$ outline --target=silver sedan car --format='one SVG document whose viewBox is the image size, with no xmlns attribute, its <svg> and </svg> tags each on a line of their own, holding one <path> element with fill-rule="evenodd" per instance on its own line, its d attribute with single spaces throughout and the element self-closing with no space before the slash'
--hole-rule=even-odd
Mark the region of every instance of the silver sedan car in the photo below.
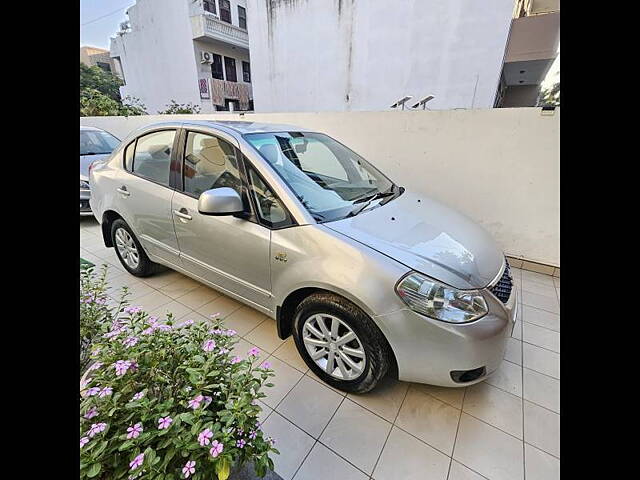
<svg viewBox="0 0 640 480">
<path fill-rule="evenodd" d="M 93 215 L 89 205 L 90 191 L 88 175 L 90 166 L 92 162 L 108 157 L 120 142 L 116 137 L 105 131 L 94 127 L 80 126 L 80 216 L 89 216 Z"/>
<path fill-rule="evenodd" d="M 102 228 L 105 246 L 115 248 L 124 268 L 137 277 L 151 275 L 161 264 L 183 273 L 275 318 L 280 339 L 293 335 L 298 350 L 308 367 L 329 385 L 348 392 L 367 392 L 388 372 L 402 380 L 452 387 L 477 383 L 499 368 L 516 317 L 517 300 L 506 258 L 488 233 L 469 219 L 419 193 L 400 187 L 358 154 L 327 135 L 292 126 L 237 122 L 184 121 L 151 125 L 132 133 L 107 160 L 95 163 L 90 175 L 91 207 Z"/>
</svg>

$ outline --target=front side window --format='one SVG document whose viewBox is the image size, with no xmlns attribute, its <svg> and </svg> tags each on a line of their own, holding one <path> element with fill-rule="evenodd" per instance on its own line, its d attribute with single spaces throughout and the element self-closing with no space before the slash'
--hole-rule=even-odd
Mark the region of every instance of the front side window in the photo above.
<svg viewBox="0 0 640 480">
<path fill-rule="evenodd" d="M 231 5 L 229 0 L 219 0 L 220 16 L 221 20 L 231 24 Z"/>
<path fill-rule="evenodd" d="M 236 63 L 234 58 L 225 56 L 224 59 L 226 75 L 226 80 L 232 82 L 237 82 Z"/>
<path fill-rule="evenodd" d="M 135 174 L 163 185 L 169 186 L 171 155 L 176 132 L 175 130 L 167 130 L 148 134 L 138 138 L 135 149 L 132 170 Z"/>
<path fill-rule="evenodd" d="M 202 192 L 214 188 L 227 187 L 234 188 L 242 197 L 242 185 L 239 172 L 237 150 L 227 142 L 211 135 L 194 132 L 189 132 L 187 138 L 183 168 L 184 192 L 198 198 Z"/>
<path fill-rule="evenodd" d="M 247 28 L 247 23 L 246 10 L 243 6 L 238 6 L 238 13 L 239 27 L 246 30 Z"/>
<path fill-rule="evenodd" d="M 288 212 L 276 195 L 262 179 L 253 168 L 246 161 L 248 173 L 250 195 L 254 198 L 258 216 L 264 224 L 272 228 L 280 228 L 293 224 Z"/>
<path fill-rule="evenodd" d="M 245 138 L 273 168 L 289 186 L 308 211 L 319 221 L 329 221 L 336 220 L 359 213 L 377 198 L 396 197 L 401 190 L 366 160 L 340 143 L 323 134 L 303 132 L 245 134 Z"/>
<path fill-rule="evenodd" d="M 129 171 L 133 171 L 133 162 L 135 147 L 136 142 L 134 141 L 133 141 L 126 147 L 124 156 L 125 160 L 124 165 L 125 163 L 125 169 Z"/>
<path fill-rule="evenodd" d="M 211 65 L 212 77 L 216 79 L 224 80 L 223 68 L 221 55 L 216 54 L 212 52 L 212 63 Z"/>
<path fill-rule="evenodd" d="M 115 137 L 107 132 L 96 130 L 80 130 L 80 155 L 89 155 L 110 154 L 119 145 L 120 141 Z"/>
</svg>

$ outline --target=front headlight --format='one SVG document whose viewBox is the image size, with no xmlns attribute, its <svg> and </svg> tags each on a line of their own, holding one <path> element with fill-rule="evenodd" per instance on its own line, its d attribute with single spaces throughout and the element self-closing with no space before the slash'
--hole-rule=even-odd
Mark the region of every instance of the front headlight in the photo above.
<svg viewBox="0 0 640 480">
<path fill-rule="evenodd" d="M 90 188 L 89 182 L 85 180 L 80 179 L 80 189 L 89 190 Z"/>
<path fill-rule="evenodd" d="M 479 319 L 489 311 L 484 297 L 477 291 L 466 291 L 458 290 L 440 283 L 419 273 L 415 272 L 407 275 L 397 285 L 396 292 L 405 303 L 413 310 L 434 319 L 450 323 L 465 323 Z"/>
</svg>

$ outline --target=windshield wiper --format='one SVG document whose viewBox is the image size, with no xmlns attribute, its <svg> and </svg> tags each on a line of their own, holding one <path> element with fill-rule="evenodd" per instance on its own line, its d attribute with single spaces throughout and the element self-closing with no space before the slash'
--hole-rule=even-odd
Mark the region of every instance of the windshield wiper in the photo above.
<svg viewBox="0 0 640 480">
<path fill-rule="evenodd" d="M 108 154 L 112 152 L 87 152 L 85 153 L 81 153 L 81 156 L 95 155 Z"/>
<path fill-rule="evenodd" d="M 367 196 L 354 200 L 353 203 L 354 204 L 365 202 L 367 202 L 363 205 L 355 209 L 348 214 L 347 214 L 345 218 L 353 217 L 358 214 L 364 210 L 376 199 L 394 196 L 396 193 L 396 187 L 393 183 L 388 190 L 382 192 L 378 192 L 372 195 Z"/>
</svg>

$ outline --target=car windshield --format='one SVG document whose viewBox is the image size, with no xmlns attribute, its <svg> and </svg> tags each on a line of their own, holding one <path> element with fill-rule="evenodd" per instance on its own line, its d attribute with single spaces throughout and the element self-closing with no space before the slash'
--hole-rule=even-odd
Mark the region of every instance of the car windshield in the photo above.
<svg viewBox="0 0 640 480">
<path fill-rule="evenodd" d="M 109 154 L 119 145 L 120 141 L 115 137 L 107 132 L 96 130 L 80 130 L 80 155 L 86 155 Z"/>
<path fill-rule="evenodd" d="M 377 198 L 387 198 L 397 195 L 399 190 L 390 180 L 363 158 L 327 135 L 307 132 L 284 132 L 280 133 L 254 133 L 243 136 L 274 169 L 289 186 L 307 209 L 318 221 L 331 221 L 358 214 Z"/>
</svg>

